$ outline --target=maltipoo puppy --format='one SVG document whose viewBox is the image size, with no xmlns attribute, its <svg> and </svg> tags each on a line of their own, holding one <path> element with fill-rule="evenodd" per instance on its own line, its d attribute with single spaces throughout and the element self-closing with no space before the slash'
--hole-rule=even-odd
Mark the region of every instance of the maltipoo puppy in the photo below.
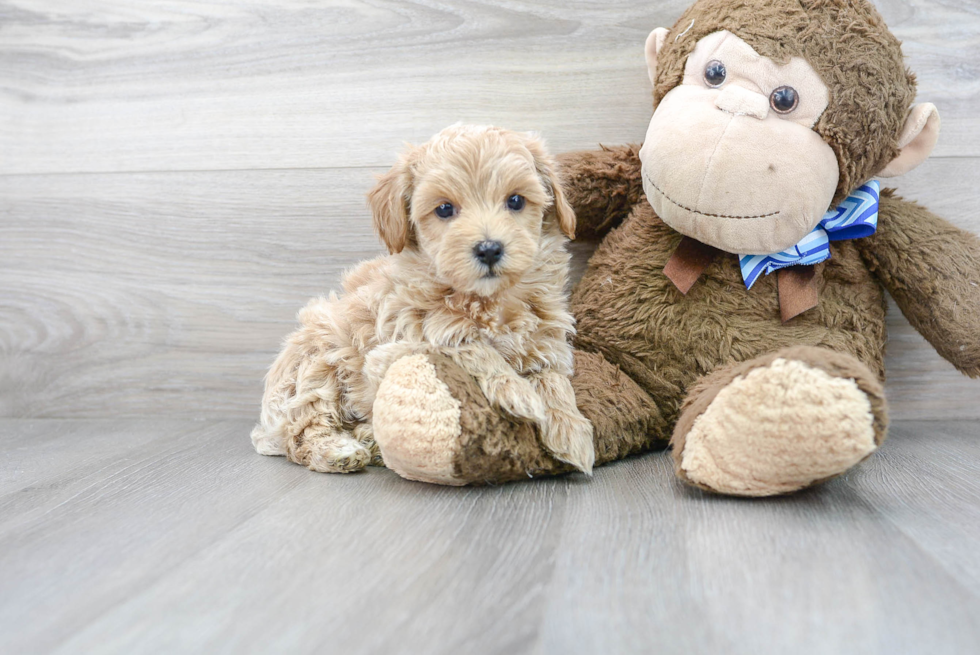
<svg viewBox="0 0 980 655">
<path fill-rule="evenodd" d="M 590 474 L 594 461 L 592 426 L 577 410 L 570 379 L 574 359 L 569 341 L 575 327 L 564 296 L 569 258 L 564 245 L 574 232 L 575 217 L 561 190 L 554 162 L 538 137 L 493 127 L 455 126 L 445 129 L 422 146 L 411 147 L 368 194 L 375 228 L 391 254 L 361 263 L 343 276 L 343 295 L 314 299 L 298 315 L 300 326 L 288 339 L 267 376 L 260 422 L 250 434 L 257 453 L 284 456 L 317 472 L 351 472 L 381 461 L 372 434 L 371 421 L 376 392 L 388 366 L 402 356 L 425 352 L 442 352 L 475 377 L 489 401 L 515 417 L 537 424 L 543 446 L 557 458 Z"/>
</svg>

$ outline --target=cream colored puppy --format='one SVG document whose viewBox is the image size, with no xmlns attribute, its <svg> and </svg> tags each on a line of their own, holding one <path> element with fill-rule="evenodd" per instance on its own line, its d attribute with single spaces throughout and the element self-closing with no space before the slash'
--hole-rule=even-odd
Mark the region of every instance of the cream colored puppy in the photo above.
<svg viewBox="0 0 980 655">
<path fill-rule="evenodd" d="M 515 417 L 537 423 L 543 446 L 559 459 L 589 473 L 595 461 L 591 425 L 577 410 L 570 380 L 574 357 L 568 340 L 575 328 L 564 295 L 569 257 L 565 249 L 566 237 L 573 237 L 575 219 L 557 181 L 555 163 L 537 137 L 492 127 L 451 126 L 422 146 L 410 148 L 369 194 L 375 227 L 391 254 L 361 263 L 343 276 L 343 295 L 314 299 L 299 313 L 300 328 L 290 335 L 267 377 L 260 422 L 250 435 L 257 453 L 283 456 L 321 472 L 351 472 L 380 461 L 370 427 L 376 391 L 389 365 L 404 355 L 437 351 L 449 356 L 476 379 L 489 400 Z"/>
</svg>

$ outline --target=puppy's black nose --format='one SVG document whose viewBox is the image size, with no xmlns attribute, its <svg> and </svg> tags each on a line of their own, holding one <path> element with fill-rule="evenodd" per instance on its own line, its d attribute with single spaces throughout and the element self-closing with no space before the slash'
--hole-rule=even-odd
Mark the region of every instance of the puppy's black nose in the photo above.
<svg viewBox="0 0 980 655">
<path fill-rule="evenodd" d="M 475 245 L 473 250 L 475 258 L 482 263 L 490 267 L 497 263 L 502 257 L 504 252 L 504 248 L 502 243 L 498 241 L 487 241 L 480 242 Z"/>
</svg>

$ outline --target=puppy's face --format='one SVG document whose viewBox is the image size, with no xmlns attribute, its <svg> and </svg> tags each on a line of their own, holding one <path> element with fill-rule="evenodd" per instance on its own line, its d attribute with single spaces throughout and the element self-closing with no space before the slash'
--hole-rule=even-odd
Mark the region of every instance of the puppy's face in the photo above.
<svg viewBox="0 0 980 655">
<path fill-rule="evenodd" d="M 560 229 L 570 237 L 574 230 L 574 216 L 563 195 L 555 175 L 553 162 L 540 141 L 532 136 L 494 128 L 454 127 L 443 130 L 425 145 L 411 149 L 370 194 L 377 229 L 393 254 L 407 247 L 422 250 L 434 264 L 436 276 L 458 290 L 488 297 L 516 283 L 534 265 L 543 230 Z"/>
</svg>

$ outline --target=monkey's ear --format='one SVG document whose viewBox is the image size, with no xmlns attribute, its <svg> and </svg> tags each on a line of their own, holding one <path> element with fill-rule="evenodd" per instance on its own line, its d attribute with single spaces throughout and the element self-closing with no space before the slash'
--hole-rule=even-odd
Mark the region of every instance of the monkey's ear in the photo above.
<svg viewBox="0 0 980 655">
<path fill-rule="evenodd" d="M 576 219 L 574 211 L 565 196 L 557 170 L 557 162 L 547 151 L 543 142 L 535 133 L 527 133 L 526 146 L 533 156 L 536 171 L 552 195 L 552 206 L 548 212 L 553 213 L 561 232 L 570 239 L 574 239 L 576 224 Z"/>
<path fill-rule="evenodd" d="M 409 205 L 411 194 L 412 176 L 404 156 L 391 170 L 379 177 L 376 184 L 367 195 L 373 216 L 373 223 L 375 230 L 391 254 L 397 254 L 405 248 L 409 240 Z"/>
<path fill-rule="evenodd" d="M 893 177 L 905 174 L 916 167 L 929 157 L 938 139 L 941 123 L 938 111 L 934 105 L 930 103 L 913 105 L 899 139 L 900 153 L 878 173 L 878 177 Z"/>
<path fill-rule="evenodd" d="M 660 27 L 653 30 L 647 38 L 645 46 L 645 54 L 648 67 L 648 74 L 651 84 L 655 84 L 657 63 L 659 54 L 664 44 L 669 31 L 667 28 Z"/>
</svg>

